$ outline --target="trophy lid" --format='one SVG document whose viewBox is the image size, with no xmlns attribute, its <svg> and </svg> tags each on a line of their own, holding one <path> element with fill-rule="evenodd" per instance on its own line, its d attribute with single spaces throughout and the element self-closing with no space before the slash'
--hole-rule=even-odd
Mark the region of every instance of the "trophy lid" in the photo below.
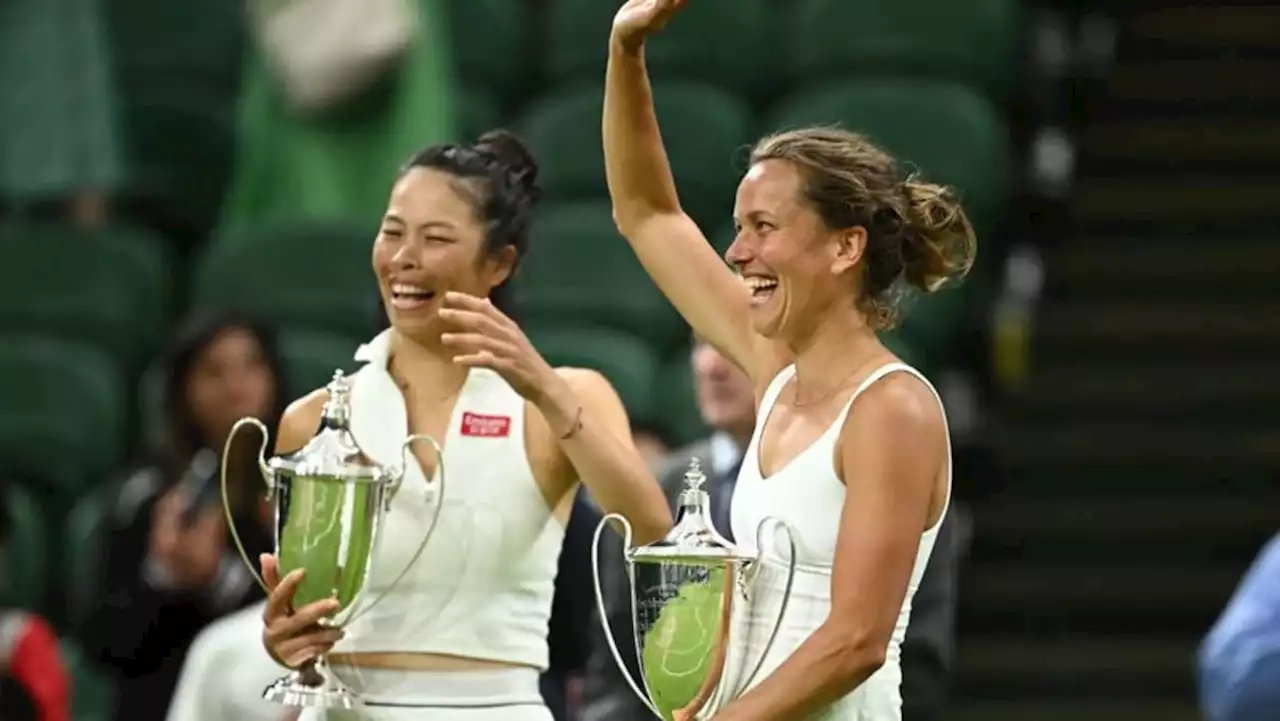
<svg viewBox="0 0 1280 721">
<path fill-rule="evenodd" d="M 366 456 L 356 443 L 349 426 L 351 413 L 351 382 L 339 368 L 327 387 L 328 397 L 322 411 L 321 428 L 317 435 L 300 450 L 271 460 L 272 469 L 285 471 L 299 477 L 325 477 L 337 481 L 355 480 L 360 481 L 381 481 L 389 476 L 388 471 Z"/>
<path fill-rule="evenodd" d="M 739 548 L 720 534 L 712 523 L 709 493 L 702 488 L 707 479 L 700 467 L 700 460 L 695 457 L 691 461 L 684 477 L 684 489 L 679 498 L 676 523 L 664 538 L 651 544 L 634 548 L 629 555 L 636 562 L 671 562 L 696 564 L 702 562 L 745 562 L 757 560 L 755 555 Z"/>
</svg>

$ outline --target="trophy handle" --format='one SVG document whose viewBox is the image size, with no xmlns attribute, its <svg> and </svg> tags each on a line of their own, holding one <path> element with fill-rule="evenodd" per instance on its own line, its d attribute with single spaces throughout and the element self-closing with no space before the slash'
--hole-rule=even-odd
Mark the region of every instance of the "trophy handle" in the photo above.
<svg viewBox="0 0 1280 721">
<path fill-rule="evenodd" d="M 623 549 L 631 548 L 633 533 L 632 526 L 622 514 L 613 513 L 604 516 L 599 523 L 593 537 L 592 548 L 592 570 L 597 607 L 604 630 L 605 639 L 621 675 L 631 689 L 646 707 L 660 719 L 665 718 L 652 702 L 646 693 L 642 691 L 630 674 L 616 644 L 602 588 L 600 572 L 600 541 L 609 521 L 616 520 L 623 526 Z M 631 613 L 634 624 L 635 610 L 634 578 L 628 572 L 628 576 L 631 586 Z M 637 663 L 643 663 L 640 657 L 640 651 L 637 647 Z"/>
<path fill-rule="evenodd" d="M 389 508 L 391 498 L 403 480 L 409 460 L 410 446 L 416 441 L 425 441 L 430 445 L 435 455 L 438 479 L 434 483 L 429 477 L 425 481 L 429 488 L 433 485 L 437 486 L 435 497 L 435 508 L 429 524 L 421 542 L 410 559 L 391 584 L 389 584 L 365 606 L 356 610 L 346 622 L 347 626 L 365 614 L 385 598 L 390 591 L 396 588 L 415 565 L 427 546 L 437 526 L 444 503 L 445 477 L 445 465 L 441 446 L 434 438 L 426 434 L 411 434 L 401 444 L 401 462 L 400 471 L 396 474 L 385 500 L 385 508 Z"/>
<path fill-rule="evenodd" d="M 265 593 L 270 594 L 271 590 L 261 575 L 257 567 L 250 559 L 237 529 L 231 508 L 228 489 L 227 462 L 232 444 L 239 430 L 245 426 L 254 426 L 261 433 L 261 442 L 258 454 L 259 469 L 267 489 L 267 499 L 274 495 L 275 486 L 271 468 L 265 458 L 266 448 L 270 435 L 269 429 L 258 419 L 251 417 L 245 417 L 236 422 L 232 427 L 225 442 L 220 467 L 220 483 L 222 503 L 228 530 L 240 557 L 254 579 L 258 583 Z"/>
<path fill-rule="evenodd" d="M 763 541 L 766 525 L 773 524 L 779 526 L 786 533 L 789 549 L 787 578 L 777 618 L 762 650 L 759 659 L 741 687 L 743 689 L 749 688 L 759 673 L 779 633 L 791 595 L 797 564 L 795 539 L 789 526 L 778 518 L 766 517 L 758 524 L 756 536 L 756 546 L 760 555 L 757 564 L 762 564 L 765 558 Z"/>
</svg>

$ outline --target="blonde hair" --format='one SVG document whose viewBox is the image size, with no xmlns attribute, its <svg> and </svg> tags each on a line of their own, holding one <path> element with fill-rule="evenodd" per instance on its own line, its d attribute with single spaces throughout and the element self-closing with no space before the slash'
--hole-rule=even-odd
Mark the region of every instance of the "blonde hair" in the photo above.
<svg viewBox="0 0 1280 721">
<path fill-rule="evenodd" d="M 773 159 L 789 162 L 801 173 L 803 197 L 832 230 L 863 226 L 868 236 L 863 256 L 861 292 L 857 304 L 871 325 L 880 331 L 896 324 L 901 297 L 908 286 L 924 293 L 934 292 L 951 280 L 962 278 L 971 269 L 976 253 L 976 235 L 952 188 L 923 181 L 917 174 L 902 176 L 895 159 L 861 135 L 835 128 L 815 127 L 777 133 L 761 139 L 750 154 L 751 165 Z"/>
</svg>

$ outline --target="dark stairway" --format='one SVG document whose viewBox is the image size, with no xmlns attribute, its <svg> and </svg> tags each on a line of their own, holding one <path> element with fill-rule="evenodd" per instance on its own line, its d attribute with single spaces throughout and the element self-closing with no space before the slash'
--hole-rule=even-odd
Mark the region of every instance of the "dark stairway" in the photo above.
<svg viewBox="0 0 1280 721">
<path fill-rule="evenodd" d="M 1280 525 L 1280 283 L 1280 7 L 1133 10 L 1122 22 L 1119 56 L 1091 115 L 1085 138 L 1073 238 L 1047 253 L 1047 284 L 1035 331 L 1031 379 L 1006 410 L 1000 451 L 1009 475 L 1001 493 L 976 507 L 975 549 L 962 604 L 954 721 L 1189 721 L 1196 719 L 1194 649 L 1261 545 Z"/>
</svg>

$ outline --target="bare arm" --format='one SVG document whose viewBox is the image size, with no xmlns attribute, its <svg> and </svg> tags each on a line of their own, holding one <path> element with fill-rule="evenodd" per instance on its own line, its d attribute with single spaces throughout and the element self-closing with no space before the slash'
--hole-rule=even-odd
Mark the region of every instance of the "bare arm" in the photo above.
<svg viewBox="0 0 1280 721">
<path fill-rule="evenodd" d="M 620 513 L 632 524 L 636 543 L 648 543 L 663 537 L 672 526 L 671 513 L 660 486 L 632 442 L 628 416 L 615 390 L 601 374 L 591 370 L 562 368 L 556 372 L 565 381 L 536 403 L 559 447 L 571 466 L 575 481 L 579 480 L 587 486 L 595 500 L 606 513 Z"/>
<path fill-rule="evenodd" d="M 749 325 L 749 292 L 717 254 L 695 223 L 682 211 L 654 109 L 652 92 L 644 61 L 644 41 L 623 39 L 616 30 L 610 42 L 606 81 L 602 130 L 607 179 L 618 230 L 627 238 L 644 268 L 697 334 L 746 372 L 758 386 L 771 380 L 773 368 L 762 370 L 757 347 L 763 341 Z M 615 28 L 629 11 L 641 14 L 646 10 L 633 1 L 621 10 Z"/>
<path fill-rule="evenodd" d="M 826 621 L 772 674 L 718 716 L 717 721 L 779 721 L 808 717 L 853 691 L 883 664 L 890 638 L 905 597 L 920 538 L 931 519 L 935 488 L 945 447 L 945 430 L 934 398 L 916 379 L 905 376 L 889 378 L 871 387 L 858 399 L 843 429 L 837 452 L 837 464 L 848 486 L 835 555 L 831 592 L 831 611 Z"/>
</svg>

